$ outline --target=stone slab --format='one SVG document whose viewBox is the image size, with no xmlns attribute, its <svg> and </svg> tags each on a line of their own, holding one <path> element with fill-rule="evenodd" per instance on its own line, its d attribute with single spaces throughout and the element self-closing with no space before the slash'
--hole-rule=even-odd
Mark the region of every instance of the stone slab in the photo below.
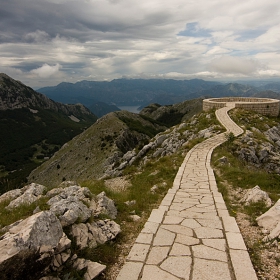
<svg viewBox="0 0 280 280">
<path fill-rule="evenodd" d="M 154 265 L 145 265 L 143 270 L 143 274 L 141 280 L 154 280 L 158 279 L 171 280 L 178 280 L 180 279 L 171 274 L 165 271 Z"/>
<path fill-rule="evenodd" d="M 246 251 L 247 249 L 244 242 L 242 235 L 239 233 L 226 232 L 226 236 L 229 248 L 232 249 L 244 250 Z"/>
<path fill-rule="evenodd" d="M 138 280 L 140 274 L 143 266 L 143 263 L 139 262 L 126 262 L 122 268 L 119 274 L 116 279 L 117 280 Z"/>
<path fill-rule="evenodd" d="M 127 260 L 130 261 L 135 261 L 144 262 L 144 260 L 145 260 L 150 247 L 149 245 L 143 244 L 136 244 L 138 243 L 134 244 L 128 256 L 127 255 Z"/>
<path fill-rule="evenodd" d="M 249 255 L 247 251 L 239 250 L 230 250 L 230 254 L 234 271 L 236 278 L 236 280 L 244 280 L 242 279 L 251 280 L 256 280 L 258 279 L 256 275 L 255 271 L 252 265 Z"/>
<path fill-rule="evenodd" d="M 191 257 L 185 256 L 170 256 L 172 257 L 168 257 L 160 266 L 161 268 L 175 276 L 182 278 L 189 279 L 189 276 L 191 271 L 191 267 L 192 261 Z"/>
<path fill-rule="evenodd" d="M 228 266 L 228 264 L 224 262 L 214 261 L 195 258 L 194 260 L 193 275 L 192 280 L 232 280 Z M 245 277 L 243 280 L 247 280 Z"/>
</svg>

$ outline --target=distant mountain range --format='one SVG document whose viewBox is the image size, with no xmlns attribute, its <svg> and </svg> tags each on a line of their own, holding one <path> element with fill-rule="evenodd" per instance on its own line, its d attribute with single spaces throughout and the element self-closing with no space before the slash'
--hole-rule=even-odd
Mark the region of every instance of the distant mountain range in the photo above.
<svg viewBox="0 0 280 280">
<path fill-rule="evenodd" d="M 110 82 L 84 81 L 78 82 L 74 84 L 70 83 L 61 83 L 57 86 L 40 88 L 38 91 L 46 95 L 50 98 L 56 101 L 69 104 L 78 102 L 90 108 L 96 114 L 100 116 L 111 111 L 118 111 L 116 107 L 108 107 L 100 113 L 95 110 L 100 107 L 100 102 L 107 104 L 118 106 L 134 106 L 138 105 L 141 109 L 152 103 L 156 103 L 162 105 L 167 105 L 181 102 L 187 100 L 203 97 L 238 96 L 247 96 L 262 95 L 263 90 L 265 95 L 269 94 L 269 91 L 280 92 L 280 83 L 270 83 L 257 87 L 244 84 L 234 83 L 223 84 L 217 82 L 205 81 L 200 79 L 184 80 L 158 79 L 144 80 L 146 79 L 117 79 Z M 275 98 L 278 94 L 273 94 Z"/>
<path fill-rule="evenodd" d="M 0 74 L 0 178 L 0 190 L 14 184 L 21 185 L 22 179 L 28 175 L 30 171 L 40 164 L 44 158 L 49 158 L 65 143 L 94 123 L 98 119 L 89 110 L 81 104 L 73 105 L 67 105 L 55 102 L 44 95 L 36 92 L 32 89 L 18 81 L 14 80 L 5 74 Z"/>
<path fill-rule="evenodd" d="M 163 105 L 180 102 L 187 99 L 195 98 L 202 95 L 197 93 L 209 89 L 221 83 L 211 82 L 197 79 L 189 80 L 167 80 L 153 79 L 149 80 L 139 79 L 117 79 L 110 82 L 82 81 L 74 84 L 68 83 L 60 83 L 59 85 L 52 87 L 47 87 L 38 89 L 38 92 L 43 93 L 53 100 L 64 103 L 81 103 L 88 107 L 89 107 L 97 101 L 118 106 L 144 106 L 154 102 Z"/>
</svg>

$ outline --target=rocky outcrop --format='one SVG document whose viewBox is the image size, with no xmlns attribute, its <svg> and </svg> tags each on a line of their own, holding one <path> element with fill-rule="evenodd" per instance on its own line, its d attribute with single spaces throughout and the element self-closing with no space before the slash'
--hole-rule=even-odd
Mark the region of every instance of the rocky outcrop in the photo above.
<svg viewBox="0 0 280 280">
<path fill-rule="evenodd" d="M 94 214 L 98 216 L 98 215 L 103 214 L 108 216 L 112 219 L 115 219 L 117 215 L 117 209 L 115 206 L 114 201 L 107 197 L 105 192 L 102 192 L 96 196 L 97 201 L 96 206 L 96 210 L 95 208 Z"/>
<path fill-rule="evenodd" d="M 103 244 L 114 239 L 121 231 L 120 226 L 115 222 L 109 219 L 93 221 L 101 214 L 116 218 L 117 214 L 117 210 L 113 201 L 106 196 L 105 191 L 96 196 L 90 192 L 89 188 L 82 188 L 74 182 L 63 182 L 59 187 L 51 190 L 46 193 L 46 187 L 42 185 L 32 183 L 21 189 L 0 196 L 0 201 L 11 200 L 10 205 L 14 205 L 6 208 L 9 211 L 17 211 L 17 206 L 29 203 L 32 196 L 37 197 L 38 204 L 40 204 L 40 199 L 48 199 L 47 204 L 49 207 L 49 211 L 41 211 L 37 207 L 35 212 L 39 212 L 24 220 L 17 221 L 13 224 L 1 229 L 1 232 L 6 232 L 0 239 L 0 274 L 3 280 L 13 279 L 15 280 L 28 279 L 37 279 L 45 277 L 50 273 L 60 272 L 64 266 L 73 267 L 79 270 L 85 271 L 84 279 L 93 279 L 103 271 L 106 266 L 87 260 L 79 258 L 74 254 L 80 251 L 76 249 L 94 248 L 99 244 Z M 75 244 L 76 251 L 72 252 L 72 241 L 67 237 L 66 233 L 70 235 Z"/>
<path fill-rule="evenodd" d="M 111 174 L 116 175 L 116 176 L 120 174 L 120 171 L 137 161 L 141 160 L 143 164 L 152 159 L 171 155 L 177 152 L 183 145 L 187 145 L 191 140 L 199 138 L 203 138 L 205 139 L 211 137 L 217 133 L 219 133 L 219 127 L 214 125 L 208 128 L 199 131 L 195 131 L 196 118 L 193 118 L 193 123 L 190 128 L 186 123 L 182 123 L 178 126 L 174 126 L 163 132 L 156 135 L 149 143 L 144 146 L 137 153 L 135 149 L 124 154 L 120 161 L 120 163 Z"/>
<path fill-rule="evenodd" d="M 71 105 L 67 105 L 53 101 L 46 96 L 35 91 L 31 88 L 11 78 L 7 74 L 0 73 L 0 90 L 1 94 L 0 103 L 0 110 L 14 109 L 23 108 L 34 108 L 49 109 L 58 112 L 62 112 L 69 116 L 73 115 L 78 118 L 81 118 L 86 115 L 93 115 L 86 107 L 81 104 Z"/>
<path fill-rule="evenodd" d="M 250 165 L 260 168 L 260 167 L 264 169 L 268 172 L 274 172 L 280 174 L 280 169 L 279 165 L 280 157 L 280 126 L 274 126 L 263 133 L 259 130 L 253 127 L 245 132 L 240 139 L 233 141 L 236 145 L 235 152 L 234 152 L 238 157 L 240 159 L 247 162 Z M 262 141 L 257 140 L 261 135 Z M 264 141 L 266 137 L 267 141 Z"/>
<path fill-rule="evenodd" d="M 36 214 L 22 221 L 18 224 L 10 228 L 8 232 L 1 237 L 0 244 L 0 269 L 1 279 L 23 279 L 23 274 L 28 279 L 33 279 L 41 273 L 47 266 L 51 264 L 52 258 L 54 254 L 54 249 L 58 244 L 63 234 L 62 227 L 59 221 L 53 213 L 49 211 L 45 211 Z"/>
</svg>

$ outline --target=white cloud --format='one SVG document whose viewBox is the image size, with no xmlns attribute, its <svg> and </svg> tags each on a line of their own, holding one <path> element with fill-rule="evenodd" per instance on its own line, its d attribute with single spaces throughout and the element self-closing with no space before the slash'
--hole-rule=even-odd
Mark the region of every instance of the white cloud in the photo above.
<svg viewBox="0 0 280 280">
<path fill-rule="evenodd" d="M 237 57 L 227 56 L 223 56 L 218 58 L 213 59 L 209 65 L 209 67 L 211 70 L 219 73 L 232 74 L 250 75 L 251 74 L 256 73 L 259 67 L 259 63 L 256 61 L 249 59 Z"/>
<path fill-rule="evenodd" d="M 45 64 L 40 67 L 36 69 L 31 70 L 30 72 L 34 74 L 35 74 L 41 78 L 48 78 L 52 76 L 58 72 L 61 67 L 58 63 L 56 65 L 52 66 Z"/>
</svg>

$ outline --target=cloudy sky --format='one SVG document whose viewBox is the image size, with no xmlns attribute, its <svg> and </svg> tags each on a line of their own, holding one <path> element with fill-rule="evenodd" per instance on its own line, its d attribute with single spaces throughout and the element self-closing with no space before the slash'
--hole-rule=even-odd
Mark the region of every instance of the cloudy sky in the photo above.
<svg viewBox="0 0 280 280">
<path fill-rule="evenodd" d="M 170 78 L 183 79 L 200 78 L 208 80 L 224 80 L 256 78 L 280 78 L 280 4 L 278 0 L 108 0 L 0 0 L 0 71 L 33 87 L 56 85 L 63 81 L 75 83 L 80 80 L 109 80 L 122 77 L 137 78 Z"/>
</svg>

